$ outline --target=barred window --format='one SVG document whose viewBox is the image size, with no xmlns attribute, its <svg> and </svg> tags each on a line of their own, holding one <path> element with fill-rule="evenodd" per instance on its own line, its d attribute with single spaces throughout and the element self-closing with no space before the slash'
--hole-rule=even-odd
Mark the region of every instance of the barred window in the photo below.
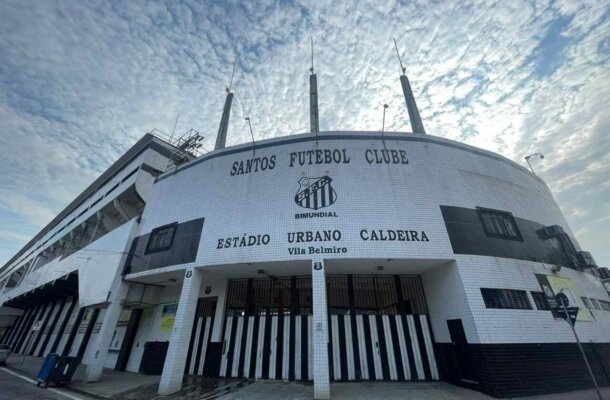
<svg viewBox="0 0 610 400">
<path fill-rule="evenodd" d="M 166 250 L 172 247 L 173 242 L 176 230 L 178 223 L 174 223 L 172 224 L 166 225 L 155 229 L 151 232 L 149 240 L 147 245 L 146 254 L 159 251 Z"/>
<path fill-rule="evenodd" d="M 516 223 L 511 213 L 502 211 L 476 207 L 485 232 L 488 236 L 522 241 L 522 238 Z"/>
<path fill-rule="evenodd" d="M 600 310 L 601 309 L 599 304 L 597 300 L 598 299 L 591 298 L 590 300 L 593 306 L 596 310 Z"/>
<path fill-rule="evenodd" d="M 532 291 L 531 294 L 537 309 L 540 310 L 549 310 L 551 309 L 546 296 L 543 292 L 538 292 Z"/>
<path fill-rule="evenodd" d="M 486 307 L 488 308 L 511 309 L 533 309 L 527 295 L 527 291 L 522 290 L 500 289 L 484 288 L 480 288 Z"/>
<path fill-rule="evenodd" d="M 602 309 L 606 311 L 610 311 L 610 302 L 602 300 L 599 300 L 599 303 Z"/>
</svg>

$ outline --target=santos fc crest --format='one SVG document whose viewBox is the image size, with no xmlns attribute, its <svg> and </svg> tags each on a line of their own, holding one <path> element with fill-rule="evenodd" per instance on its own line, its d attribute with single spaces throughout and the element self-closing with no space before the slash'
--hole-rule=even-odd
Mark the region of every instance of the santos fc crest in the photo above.
<svg viewBox="0 0 610 400">
<path fill-rule="evenodd" d="M 336 201 L 337 195 L 331 184 L 332 180 L 331 178 L 327 176 L 316 178 L 311 178 L 303 177 L 298 182 L 300 186 L 295 197 L 295 203 L 301 207 L 316 210 L 332 205 Z"/>
</svg>

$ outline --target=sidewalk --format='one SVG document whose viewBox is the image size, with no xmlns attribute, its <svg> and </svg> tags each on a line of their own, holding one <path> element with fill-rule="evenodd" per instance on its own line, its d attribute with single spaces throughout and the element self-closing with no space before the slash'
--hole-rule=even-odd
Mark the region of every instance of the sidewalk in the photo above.
<svg viewBox="0 0 610 400">
<path fill-rule="evenodd" d="M 195 376 L 185 377 L 182 391 L 170 396 L 158 396 L 157 392 L 160 376 L 145 375 L 128 372 L 118 372 L 111 369 L 104 369 L 101 380 L 89 384 L 84 382 L 85 365 L 80 364 L 68 388 L 90 397 L 119 400 L 189 400 L 222 398 L 222 400 L 265 400 L 282 399 L 306 400 L 313 398 L 313 387 L 311 383 L 272 381 L 260 381 L 233 379 L 211 379 Z M 396 399 L 423 400 L 489 400 L 494 398 L 481 393 L 444 382 L 407 383 L 403 382 L 369 382 L 347 383 L 331 383 L 332 400 L 355 400 Z M 7 360 L 7 367 L 35 379 L 44 359 L 30 356 L 13 355 Z M 596 392 L 591 389 L 572 392 L 519 398 L 519 400 L 598 400 Z M 610 400 L 610 387 L 601 388 L 604 399 Z"/>
<path fill-rule="evenodd" d="M 132 392 L 152 386 L 156 389 L 160 379 L 160 376 L 145 375 L 128 372 L 120 372 L 110 369 L 104 369 L 100 380 L 92 383 L 85 383 L 84 379 L 86 366 L 80 363 L 69 385 L 70 389 L 92 396 L 109 399 L 114 398 L 121 398 L 124 392 Z M 18 355 L 12 354 L 7 361 L 6 366 L 23 374 L 35 379 L 38 373 L 44 359 L 39 357 Z"/>
</svg>

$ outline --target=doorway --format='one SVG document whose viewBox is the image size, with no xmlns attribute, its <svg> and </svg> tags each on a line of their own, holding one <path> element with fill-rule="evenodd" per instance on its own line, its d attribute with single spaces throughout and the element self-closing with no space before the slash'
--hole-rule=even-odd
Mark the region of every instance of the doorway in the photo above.
<svg viewBox="0 0 610 400">
<path fill-rule="evenodd" d="M 454 370 L 457 371 L 459 379 L 468 383 L 478 384 L 476 373 L 476 369 L 470 356 L 469 347 L 461 319 L 455 319 L 451 320 L 447 320 L 448 329 L 452 343 L 452 361 L 454 365 Z"/>
</svg>

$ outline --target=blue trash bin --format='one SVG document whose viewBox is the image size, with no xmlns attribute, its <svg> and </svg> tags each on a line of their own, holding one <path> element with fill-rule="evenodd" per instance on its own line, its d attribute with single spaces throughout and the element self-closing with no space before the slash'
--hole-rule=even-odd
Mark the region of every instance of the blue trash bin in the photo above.
<svg viewBox="0 0 610 400">
<path fill-rule="evenodd" d="M 45 387 L 48 386 L 49 378 L 54 369 L 58 356 L 58 354 L 50 353 L 46 357 L 37 376 L 37 386 L 40 386 L 41 382 L 45 384 Z"/>
<path fill-rule="evenodd" d="M 47 381 L 55 384 L 55 386 L 64 386 L 70 382 L 77 368 L 80 363 L 81 359 L 80 357 L 61 356 L 56 358 L 56 362 L 53 366 L 49 375 Z"/>
</svg>

